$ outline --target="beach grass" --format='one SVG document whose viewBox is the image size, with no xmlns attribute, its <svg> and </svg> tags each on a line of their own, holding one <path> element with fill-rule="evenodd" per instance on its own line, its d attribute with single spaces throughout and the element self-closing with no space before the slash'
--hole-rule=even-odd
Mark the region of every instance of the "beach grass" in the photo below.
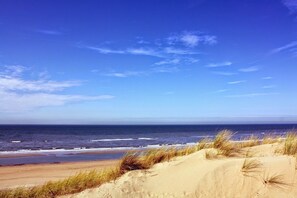
<svg viewBox="0 0 297 198">
<path fill-rule="evenodd" d="M 288 133 L 285 139 L 284 147 L 283 152 L 283 154 L 288 155 L 296 155 L 297 153 L 297 133 L 295 132 L 291 132 L 289 133 Z"/>
<path fill-rule="evenodd" d="M 254 173 L 260 172 L 262 167 L 262 163 L 259 160 L 255 159 L 246 158 L 244 161 L 243 165 L 242 166 L 241 171 L 242 171 L 244 175 L 248 175 Z"/>
<path fill-rule="evenodd" d="M 267 175 L 263 178 L 263 182 L 264 184 L 272 187 L 283 188 L 283 189 L 292 186 L 292 185 L 284 180 L 284 176 L 280 174 L 270 174 L 272 175 Z"/>
<path fill-rule="evenodd" d="M 207 149 L 205 153 L 206 159 L 214 159 L 220 156 L 232 157 L 240 153 L 242 148 L 245 147 L 258 145 L 264 142 L 255 137 L 250 137 L 249 139 L 251 143 L 242 144 L 241 142 L 232 142 L 231 140 L 233 133 L 228 130 L 223 130 L 217 134 L 213 141 L 208 139 L 203 139 L 197 145 L 182 147 L 164 147 L 156 149 L 151 149 L 139 152 L 129 152 L 122 158 L 117 166 L 100 171 L 96 171 L 82 172 L 68 178 L 58 181 L 48 182 L 43 185 L 32 187 L 23 187 L 11 189 L 0 190 L 0 198 L 12 198 L 16 197 L 25 198 L 39 198 L 56 197 L 62 195 L 77 193 L 89 188 L 97 187 L 105 183 L 115 180 L 127 172 L 135 170 L 143 170 L 151 168 L 155 164 L 171 160 L 173 158 L 191 154 L 202 149 Z M 284 154 L 293 155 L 297 154 L 297 134 L 289 133 L 285 141 Z M 254 161 L 245 160 L 242 169 L 243 172 L 255 171 L 260 166 Z M 264 180 L 268 183 L 280 185 L 282 184 L 279 177 L 271 177 Z M 264 141 L 266 142 L 276 142 L 271 138 Z M 208 148 L 216 149 L 216 153 L 215 151 Z"/>
</svg>

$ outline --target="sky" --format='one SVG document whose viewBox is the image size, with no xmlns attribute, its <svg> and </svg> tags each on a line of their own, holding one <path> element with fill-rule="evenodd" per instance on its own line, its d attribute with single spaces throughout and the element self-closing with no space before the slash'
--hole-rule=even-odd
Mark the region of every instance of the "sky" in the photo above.
<svg viewBox="0 0 297 198">
<path fill-rule="evenodd" d="M 0 124 L 140 124 L 247 123 L 297 123 L 297 79 L 297 0 L 140 0 L 87 0 L 0 0 Z"/>
</svg>

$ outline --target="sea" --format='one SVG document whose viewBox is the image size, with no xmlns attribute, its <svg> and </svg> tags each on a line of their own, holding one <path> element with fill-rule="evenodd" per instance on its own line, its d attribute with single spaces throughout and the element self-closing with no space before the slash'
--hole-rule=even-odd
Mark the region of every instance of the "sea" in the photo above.
<svg viewBox="0 0 297 198">
<path fill-rule="evenodd" d="M 182 146 L 195 144 L 200 140 L 206 138 L 212 139 L 220 131 L 225 129 L 230 130 L 234 133 L 233 140 L 240 140 L 250 136 L 255 135 L 261 138 L 266 135 L 274 135 L 285 136 L 288 131 L 293 131 L 297 128 L 297 124 L 234 124 L 232 125 L 0 125 L 0 166 L 30 164 L 71 162 L 80 161 L 99 160 L 116 159 L 120 158 L 125 154 L 127 150 L 153 148 L 157 148 L 163 146 Z"/>
</svg>

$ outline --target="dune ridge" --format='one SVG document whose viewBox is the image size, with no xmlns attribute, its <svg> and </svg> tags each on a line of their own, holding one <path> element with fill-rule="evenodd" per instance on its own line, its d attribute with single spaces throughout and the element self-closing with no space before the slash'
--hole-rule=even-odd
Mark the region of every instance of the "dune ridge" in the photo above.
<svg viewBox="0 0 297 198">
<path fill-rule="evenodd" d="M 206 152 L 216 152 L 216 149 L 204 149 L 187 156 L 178 157 L 171 161 L 157 164 L 152 168 L 148 170 L 139 170 L 128 172 L 114 182 L 107 183 L 97 188 L 89 189 L 77 194 L 73 195 L 64 196 L 64 198 L 101 197 L 173 197 L 266 197 L 296 197 L 297 193 L 295 168 L 296 164 L 296 159 L 291 156 L 286 156 L 275 154 L 280 145 L 277 144 L 270 144 L 252 147 L 252 151 L 256 153 L 251 158 L 243 157 L 221 158 L 213 159 L 206 159 Z M 243 170 L 243 166 L 246 160 L 256 160 L 259 167 L 249 170 Z M 251 149 L 244 149 L 247 150 L 251 151 Z"/>
</svg>

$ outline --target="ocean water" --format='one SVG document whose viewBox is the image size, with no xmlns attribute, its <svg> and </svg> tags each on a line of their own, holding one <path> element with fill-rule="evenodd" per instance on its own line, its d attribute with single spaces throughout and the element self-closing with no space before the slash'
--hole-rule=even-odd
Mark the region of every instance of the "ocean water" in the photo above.
<svg viewBox="0 0 297 198">
<path fill-rule="evenodd" d="M 0 165 L 23 164 L 30 163 L 48 163 L 68 161 L 94 160 L 101 159 L 112 159 L 121 157 L 124 153 L 119 151 L 125 149 L 158 147 L 164 145 L 182 145 L 193 144 L 204 138 L 213 138 L 219 130 L 228 129 L 234 132 L 233 140 L 238 140 L 244 138 L 253 134 L 262 137 L 266 134 L 285 135 L 287 131 L 296 129 L 297 124 L 259 124 L 255 125 L 111 125 L 17 125 L 0 125 L 0 160 Z M 120 152 L 112 152 L 101 154 L 94 154 L 94 151 L 113 151 L 116 150 Z M 17 155 L 15 157 L 1 158 L 3 154 Z M 24 156 L 20 157 L 19 154 L 26 154 L 39 154 L 35 156 Z M 83 154 L 83 152 L 89 152 L 89 154 Z"/>
</svg>

